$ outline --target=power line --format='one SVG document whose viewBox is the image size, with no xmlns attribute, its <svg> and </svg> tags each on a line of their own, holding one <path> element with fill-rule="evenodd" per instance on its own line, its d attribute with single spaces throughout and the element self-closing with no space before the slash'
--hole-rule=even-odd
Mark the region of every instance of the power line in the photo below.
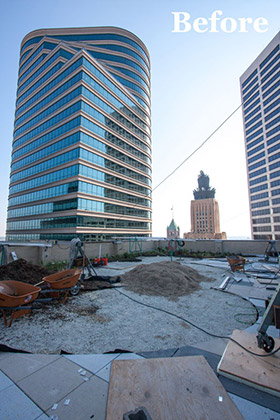
<svg viewBox="0 0 280 420">
<path fill-rule="evenodd" d="M 205 333 L 206 334 L 216 338 L 226 339 L 231 341 L 233 342 L 245 351 L 255 356 L 262 357 L 268 357 L 280 351 L 280 347 L 277 348 L 273 351 L 269 353 L 265 354 L 259 354 L 252 351 L 245 347 L 240 343 L 231 337 L 227 336 L 220 335 L 212 333 L 202 328 L 185 318 L 164 309 L 160 308 L 154 306 L 137 300 L 126 294 L 115 288 L 112 289 L 116 291 L 120 294 L 125 296 L 132 301 L 139 304 L 161 312 L 165 313 L 181 320 L 187 323 L 197 329 Z M 241 297 L 242 299 L 246 300 L 245 298 Z"/>
<path fill-rule="evenodd" d="M 176 168 L 159 183 L 152 191 L 153 192 L 169 178 L 187 161 L 199 150 L 203 147 L 222 126 L 242 107 L 243 102 L 223 121 L 201 144 L 196 149 L 179 164 Z"/>
</svg>

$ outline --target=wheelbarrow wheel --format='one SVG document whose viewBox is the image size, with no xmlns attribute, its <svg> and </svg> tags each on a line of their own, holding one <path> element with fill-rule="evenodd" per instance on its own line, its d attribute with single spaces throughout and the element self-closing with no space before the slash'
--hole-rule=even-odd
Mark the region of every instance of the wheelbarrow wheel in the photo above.
<svg viewBox="0 0 280 420">
<path fill-rule="evenodd" d="M 75 286 L 71 288 L 70 293 L 73 296 L 75 296 L 79 294 L 81 287 L 81 283 L 82 282 L 78 281 Z"/>
</svg>

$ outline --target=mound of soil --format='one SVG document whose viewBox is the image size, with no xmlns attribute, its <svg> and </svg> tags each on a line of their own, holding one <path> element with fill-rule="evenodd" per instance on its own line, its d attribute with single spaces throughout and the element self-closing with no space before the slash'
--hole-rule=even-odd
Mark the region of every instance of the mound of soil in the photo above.
<svg viewBox="0 0 280 420">
<path fill-rule="evenodd" d="M 42 281 L 42 278 L 52 273 L 48 270 L 46 268 L 29 263 L 23 259 L 19 259 L 8 264 L 0 266 L 0 280 L 13 280 L 20 281 L 34 285 Z"/>
<path fill-rule="evenodd" d="M 162 296 L 174 301 L 176 301 L 181 296 L 187 295 L 201 288 L 200 282 L 214 281 L 212 279 L 205 277 L 190 267 L 184 266 L 177 262 L 162 262 L 138 266 L 134 269 L 126 273 L 122 277 L 122 283 L 126 285 L 126 288 L 140 295 Z"/>
</svg>

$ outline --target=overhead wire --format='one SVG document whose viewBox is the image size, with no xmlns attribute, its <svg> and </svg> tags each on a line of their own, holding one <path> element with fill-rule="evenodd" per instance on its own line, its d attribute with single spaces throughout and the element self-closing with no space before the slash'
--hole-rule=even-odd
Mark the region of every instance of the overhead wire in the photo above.
<svg viewBox="0 0 280 420">
<path fill-rule="evenodd" d="M 181 162 L 175 169 L 160 182 L 157 186 L 152 189 L 152 193 L 169 178 L 194 155 L 197 151 L 201 149 L 226 122 L 240 109 L 243 104 L 243 102 L 222 122 L 196 149 Z"/>
<path fill-rule="evenodd" d="M 157 185 L 150 191 L 153 192 L 168 179 L 182 166 L 196 153 L 218 132 L 221 127 L 225 125 L 228 120 L 242 107 L 243 103 L 243 101 L 231 114 L 227 116 L 211 134 L 188 156 L 169 174 Z M 123 219 L 130 215 L 122 214 L 117 215 L 121 219 Z M 135 204 L 130 207 L 135 209 L 139 207 Z M 105 226 L 104 228 L 100 228 L 100 230 L 105 231 L 108 229 Z"/>
</svg>

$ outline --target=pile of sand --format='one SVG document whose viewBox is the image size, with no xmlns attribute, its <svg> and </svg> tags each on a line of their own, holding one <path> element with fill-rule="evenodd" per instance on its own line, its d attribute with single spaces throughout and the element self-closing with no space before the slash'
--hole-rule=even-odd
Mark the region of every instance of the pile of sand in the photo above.
<svg viewBox="0 0 280 420">
<path fill-rule="evenodd" d="M 140 295 L 162 296 L 174 301 L 175 301 L 181 296 L 187 295 L 199 289 L 200 289 L 200 282 L 213 281 L 212 279 L 205 277 L 190 267 L 184 266 L 177 262 L 161 262 L 144 265 L 139 265 L 134 269 L 126 273 L 122 277 L 122 283 L 126 285 L 126 288 Z"/>
</svg>

